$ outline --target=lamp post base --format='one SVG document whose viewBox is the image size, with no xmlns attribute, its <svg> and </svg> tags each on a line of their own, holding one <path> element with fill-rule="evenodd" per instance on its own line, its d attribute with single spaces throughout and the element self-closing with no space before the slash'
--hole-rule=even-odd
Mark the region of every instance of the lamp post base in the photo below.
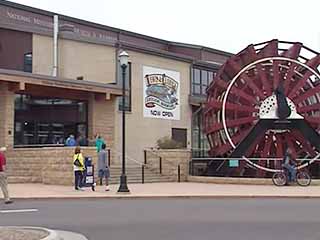
<svg viewBox="0 0 320 240">
<path fill-rule="evenodd" d="M 127 176 L 125 175 L 121 175 L 120 178 L 120 185 L 118 191 L 118 193 L 130 193 L 130 192 L 127 185 Z"/>
</svg>

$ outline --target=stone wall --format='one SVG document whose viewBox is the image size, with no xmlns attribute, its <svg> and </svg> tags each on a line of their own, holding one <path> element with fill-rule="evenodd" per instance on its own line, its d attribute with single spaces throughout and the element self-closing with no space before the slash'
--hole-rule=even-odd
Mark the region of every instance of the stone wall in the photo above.
<svg viewBox="0 0 320 240">
<path fill-rule="evenodd" d="M 47 148 L 39 148 L 17 149 L 9 149 L 6 154 L 7 158 L 7 164 L 9 181 L 14 182 L 40 183 L 62 185 L 72 185 L 74 180 L 73 166 L 73 162 L 72 158 L 74 153 L 74 147 L 49 147 Z M 96 164 L 97 158 L 96 147 L 82 147 L 83 156 L 91 156 L 94 164 Z"/>
<path fill-rule="evenodd" d="M 189 173 L 189 162 L 191 158 L 191 150 L 187 149 L 168 149 L 152 150 L 148 149 L 146 151 L 147 167 L 151 168 L 154 171 L 160 171 L 160 162 L 159 158 L 162 157 L 162 175 L 172 177 L 172 180 L 178 180 L 178 167 L 180 164 L 180 181 L 186 181 Z"/>
<path fill-rule="evenodd" d="M 13 92 L 9 90 L 9 87 L 7 83 L 0 83 L 0 136 L 0 146 L 7 146 L 9 147 L 13 145 L 14 125 L 14 94 Z"/>
<path fill-rule="evenodd" d="M 90 139 L 94 139 L 95 134 L 99 134 L 106 142 L 107 148 L 112 149 L 111 154 L 111 162 L 114 163 L 116 158 L 114 149 L 115 143 L 114 144 L 115 132 L 115 109 L 117 101 L 113 96 L 110 100 L 106 100 L 104 96 L 91 94 L 89 102 L 88 117 L 88 131 Z"/>
</svg>

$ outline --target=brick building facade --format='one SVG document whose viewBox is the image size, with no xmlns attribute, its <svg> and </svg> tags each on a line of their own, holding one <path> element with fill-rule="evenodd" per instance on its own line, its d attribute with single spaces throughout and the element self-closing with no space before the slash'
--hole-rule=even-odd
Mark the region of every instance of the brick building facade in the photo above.
<svg viewBox="0 0 320 240">
<path fill-rule="evenodd" d="M 127 157 L 136 161 L 142 161 L 144 148 L 156 147 L 156 141 L 160 138 L 168 136 L 180 141 L 186 149 L 206 150 L 206 140 L 201 131 L 201 106 L 205 99 L 205 89 L 209 84 L 218 68 L 232 54 L 218 50 L 201 46 L 167 41 L 66 16 L 5 1 L 0 2 L 0 144 L 12 150 L 19 148 L 37 149 L 45 147 L 61 147 L 69 134 L 93 140 L 95 133 L 101 133 L 112 153 L 112 161 L 116 162 L 121 158 L 117 157 L 121 151 L 121 108 L 125 107 L 127 112 Z M 128 51 L 130 64 L 127 70 L 127 88 L 126 107 L 121 105 L 120 69 L 117 55 L 122 50 Z M 173 83 L 159 89 L 150 83 L 146 86 L 146 79 L 154 74 L 163 85 L 169 81 L 160 76 L 167 76 Z M 159 100 L 144 94 L 163 90 L 170 91 Z M 54 47 L 54 15 L 58 15 L 57 51 Z M 148 109 L 158 104 L 166 111 Z M 54 66 L 54 55 L 57 55 L 57 66 Z M 166 102 L 166 97 L 176 103 Z M 53 74 L 55 67 L 58 74 Z M 155 116 L 148 116 L 151 112 Z"/>
</svg>

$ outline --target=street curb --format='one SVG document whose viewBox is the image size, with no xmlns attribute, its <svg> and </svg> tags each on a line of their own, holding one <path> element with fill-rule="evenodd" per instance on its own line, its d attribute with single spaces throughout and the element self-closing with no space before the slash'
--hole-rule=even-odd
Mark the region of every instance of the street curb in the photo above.
<svg viewBox="0 0 320 240">
<path fill-rule="evenodd" d="M 56 231 L 49 229 L 40 227 L 24 226 L 0 226 L 0 230 L 2 228 L 16 229 L 21 230 L 25 229 L 28 230 L 40 230 L 48 233 L 48 236 L 44 238 L 38 239 L 41 240 L 62 240 L 58 235 Z"/>
<path fill-rule="evenodd" d="M 223 184 L 230 185 L 228 184 L 237 185 L 246 185 L 250 186 L 254 185 L 261 186 L 274 186 L 274 185 L 271 178 L 250 178 L 230 177 L 223 177 L 193 176 L 189 175 L 187 179 L 189 183 L 194 183 L 215 184 Z M 319 186 L 320 184 L 320 180 L 318 179 L 312 179 L 311 184 L 311 186 Z"/>
<path fill-rule="evenodd" d="M 88 238 L 81 234 L 73 232 L 68 231 L 56 230 L 55 230 L 61 238 L 58 239 L 61 240 L 88 240 Z"/>
<path fill-rule="evenodd" d="M 238 199 L 265 198 L 277 198 L 290 199 L 288 198 L 297 199 L 320 199 L 320 196 L 293 195 L 189 195 L 191 196 L 185 195 L 169 195 L 159 196 L 153 195 L 155 196 L 103 196 L 81 197 L 75 197 L 71 196 L 61 197 L 19 197 L 13 198 L 16 200 L 65 200 L 63 199 L 70 200 L 92 200 L 109 199 L 113 200 L 114 199 L 123 199 L 128 200 L 133 199 L 131 200 L 138 199 Z"/>
</svg>

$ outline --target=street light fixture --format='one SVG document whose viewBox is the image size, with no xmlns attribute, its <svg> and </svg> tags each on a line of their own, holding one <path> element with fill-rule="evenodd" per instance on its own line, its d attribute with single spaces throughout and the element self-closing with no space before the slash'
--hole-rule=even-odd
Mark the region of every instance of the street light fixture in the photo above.
<svg viewBox="0 0 320 240">
<path fill-rule="evenodd" d="M 126 73 L 126 69 L 128 65 L 128 61 L 129 55 L 125 51 L 121 51 L 119 55 L 120 65 L 122 69 L 122 173 L 120 177 L 120 185 L 118 191 L 119 192 L 123 192 L 128 193 L 130 192 L 127 185 L 127 179 L 125 165 L 126 165 L 125 158 L 125 85 Z"/>
</svg>

